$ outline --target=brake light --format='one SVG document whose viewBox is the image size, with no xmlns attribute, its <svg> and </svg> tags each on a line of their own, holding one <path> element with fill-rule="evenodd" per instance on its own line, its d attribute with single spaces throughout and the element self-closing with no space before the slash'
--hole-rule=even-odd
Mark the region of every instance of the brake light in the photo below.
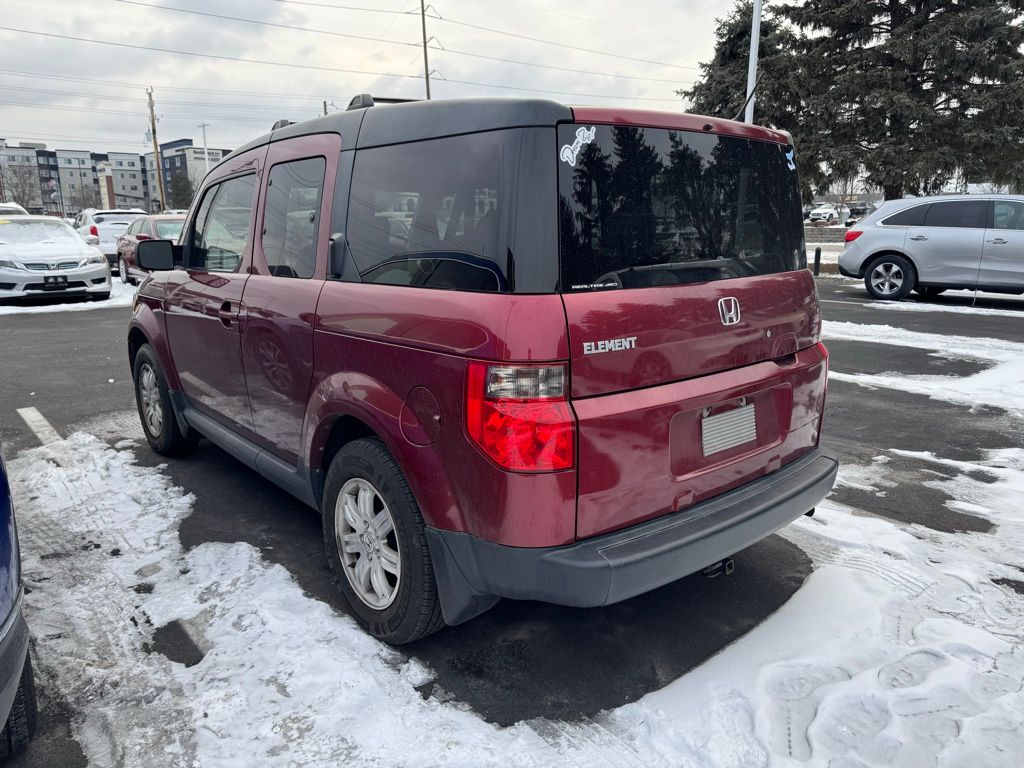
<svg viewBox="0 0 1024 768">
<path fill-rule="evenodd" d="M 97 226 L 94 224 L 95 225 L 91 225 L 89 231 L 90 235 L 99 237 L 99 235 Z"/>
<path fill-rule="evenodd" d="M 849 229 L 844 233 L 844 241 L 848 243 L 853 241 L 863 234 L 863 230 Z"/>
<path fill-rule="evenodd" d="M 494 463 L 505 469 L 524 472 L 551 471 L 572 468 L 574 463 L 575 421 L 566 398 L 567 374 L 565 365 L 523 366 L 494 365 L 470 361 L 467 372 L 466 425 L 468 435 Z"/>
</svg>

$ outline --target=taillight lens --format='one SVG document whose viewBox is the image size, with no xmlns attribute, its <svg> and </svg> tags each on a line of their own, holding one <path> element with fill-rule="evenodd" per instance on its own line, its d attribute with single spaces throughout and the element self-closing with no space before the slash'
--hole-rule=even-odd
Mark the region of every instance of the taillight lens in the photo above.
<svg viewBox="0 0 1024 768">
<path fill-rule="evenodd" d="M 852 229 L 848 229 L 844 235 L 844 241 L 848 243 L 855 240 L 863 234 L 863 230 Z"/>
<path fill-rule="evenodd" d="M 566 398 L 567 378 L 565 365 L 525 366 L 494 365 L 470 361 L 467 374 L 466 424 L 469 436 L 489 458 L 502 468 L 514 471 L 532 472 L 568 469 L 574 466 L 575 421 Z"/>
<path fill-rule="evenodd" d="M 99 237 L 99 235 L 97 226 L 94 224 L 95 225 L 91 225 L 89 231 L 90 235 Z"/>
</svg>

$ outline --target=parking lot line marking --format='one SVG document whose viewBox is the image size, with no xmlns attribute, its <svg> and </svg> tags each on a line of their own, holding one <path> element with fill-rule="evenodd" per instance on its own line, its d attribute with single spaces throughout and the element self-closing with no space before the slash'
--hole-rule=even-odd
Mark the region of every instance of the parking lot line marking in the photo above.
<svg viewBox="0 0 1024 768">
<path fill-rule="evenodd" d="M 16 409 L 18 414 L 37 437 L 42 445 L 47 445 L 61 440 L 62 438 L 56 430 L 35 407 L 28 407 Z"/>
<path fill-rule="evenodd" d="M 854 305 L 859 306 L 864 306 L 860 302 L 837 300 L 823 299 L 819 299 L 819 302 L 824 303 L 838 303 Z"/>
</svg>

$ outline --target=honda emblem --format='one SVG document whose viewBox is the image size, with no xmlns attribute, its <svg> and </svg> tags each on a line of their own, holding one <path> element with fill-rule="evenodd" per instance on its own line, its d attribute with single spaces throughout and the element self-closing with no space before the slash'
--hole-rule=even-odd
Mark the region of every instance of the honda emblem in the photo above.
<svg viewBox="0 0 1024 768">
<path fill-rule="evenodd" d="M 721 321 L 726 326 L 739 323 L 741 318 L 740 305 L 738 300 L 733 297 L 725 297 L 718 300 L 718 305 Z"/>
</svg>

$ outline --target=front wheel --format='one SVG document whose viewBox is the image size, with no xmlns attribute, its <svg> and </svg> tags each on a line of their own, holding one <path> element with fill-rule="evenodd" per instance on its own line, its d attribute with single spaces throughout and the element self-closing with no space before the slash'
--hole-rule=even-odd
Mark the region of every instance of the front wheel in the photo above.
<svg viewBox="0 0 1024 768">
<path fill-rule="evenodd" d="M 162 455 L 171 456 L 181 455 L 195 447 L 197 440 L 193 437 L 186 437 L 181 430 L 174 412 L 165 378 L 157 361 L 155 352 L 149 344 L 144 344 L 137 353 L 133 365 L 133 374 L 138 412 L 147 441 L 155 452 Z"/>
<path fill-rule="evenodd" d="M 323 500 L 323 533 L 328 560 L 335 577 L 335 583 L 355 619 L 374 637 L 394 645 L 408 643 L 434 633 L 444 626 L 433 568 L 425 534 L 425 526 L 416 501 L 396 460 L 378 439 L 362 438 L 345 445 L 333 459 L 326 478 Z"/>
<path fill-rule="evenodd" d="M 916 272 L 911 262 L 903 256 L 893 254 L 878 257 L 871 262 L 865 271 L 865 286 L 867 291 L 873 298 L 883 300 L 900 300 L 906 297 L 916 284 Z"/>
</svg>

